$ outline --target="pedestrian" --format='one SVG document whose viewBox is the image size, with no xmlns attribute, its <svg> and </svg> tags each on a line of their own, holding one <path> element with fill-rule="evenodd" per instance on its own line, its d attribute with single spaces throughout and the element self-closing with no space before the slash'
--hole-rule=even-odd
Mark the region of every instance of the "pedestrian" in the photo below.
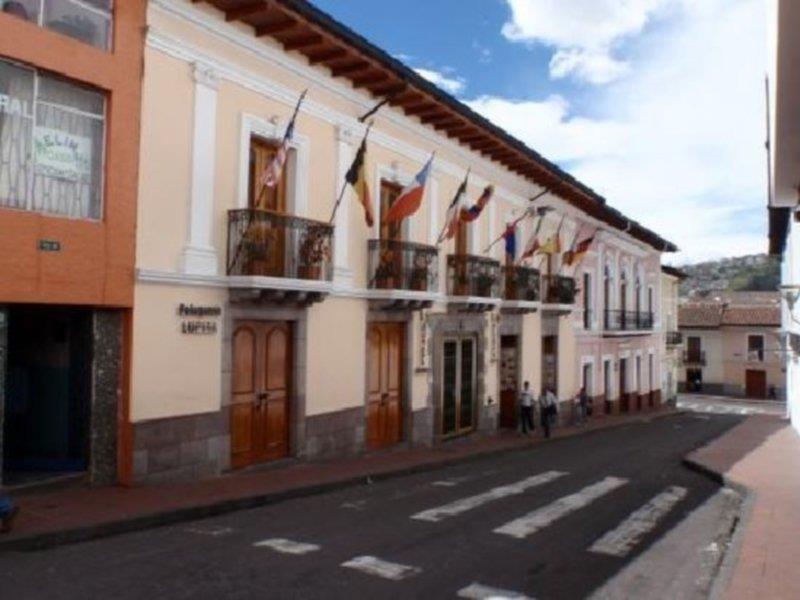
<svg viewBox="0 0 800 600">
<path fill-rule="evenodd" d="M 529 381 L 525 381 L 519 398 L 520 404 L 520 414 L 523 434 L 527 434 L 529 429 L 531 433 L 535 430 L 533 418 L 533 396 L 529 388 Z"/>
<path fill-rule="evenodd" d="M 19 511 L 19 507 L 15 505 L 9 496 L 1 491 L 0 492 L 0 533 L 7 533 L 11 531 L 15 519 Z"/>
<path fill-rule="evenodd" d="M 544 434 L 546 438 L 550 438 L 550 436 L 552 421 L 555 409 L 555 396 L 550 388 L 546 388 L 540 399 L 540 414 L 541 424 L 544 429 Z"/>
<path fill-rule="evenodd" d="M 574 405 L 577 425 L 581 426 L 586 423 L 587 411 L 587 395 L 584 387 L 581 387 L 574 399 Z"/>
</svg>

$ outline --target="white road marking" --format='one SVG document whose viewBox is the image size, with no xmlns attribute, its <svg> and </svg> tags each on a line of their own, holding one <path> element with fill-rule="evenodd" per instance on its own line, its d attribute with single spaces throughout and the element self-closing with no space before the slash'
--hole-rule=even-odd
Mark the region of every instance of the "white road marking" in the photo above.
<svg viewBox="0 0 800 600">
<path fill-rule="evenodd" d="M 315 544 L 292 541 L 284 538 L 270 538 L 254 543 L 253 547 L 267 547 L 281 553 L 297 555 L 303 555 L 320 549 L 320 546 Z"/>
<path fill-rule="evenodd" d="M 423 521 L 437 522 L 449 517 L 455 516 L 480 506 L 489 502 L 510 496 L 520 494 L 531 488 L 543 485 L 567 474 L 560 471 L 548 471 L 519 481 L 508 485 L 493 488 L 486 492 L 476 495 L 460 499 L 448 504 L 430 509 L 414 514 L 410 518 Z"/>
<path fill-rule="evenodd" d="M 420 573 L 423 569 L 416 567 L 385 561 L 373 556 L 358 556 L 341 564 L 341 566 L 361 571 L 368 574 L 377 576 L 394 581 L 398 581 L 413 575 Z"/>
<path fill-rule="evenodd" d="M 689 493 L 686 488 L 678 486 L 671 486 L 664 491 L 654 497 L 634 512 L 614 529 L 609 531 L 600 538 L 588 549 L 592 552 L 619 557 L 624 557 L 632 550 L 645 534 L 654 529 L 660 520 L 680 501 Z"/>
<path fill-rule="evenodd" d="M 463 598 L 477 600 L 533 600 L 533 599 L 520 593 L 487 586 L 477 583 L 473 583 L 468 586 L 463 588 L 456 593 L 459 598 Z"/>
<path fill-rule="evenodd" d="M 578 492 L 561 498 L 548 505 L 533 511 L 524 516 L 509 522 L 495 529 L 494 532 L 522 539 L 548 526 L 557 520 L 587 506 L 597 499 L 628 483 L 627 479 L 610 476 L 598 482 L 584 488 Z"/>
<path fill-rule="evenodd" d="M 346 508 L 358 510 L 364 510 L 368 501 L 366 498 L 361 500 L 352 501 L 348 502 L 345 502 L 340 505 L 340 508 Z"/>
</svg>

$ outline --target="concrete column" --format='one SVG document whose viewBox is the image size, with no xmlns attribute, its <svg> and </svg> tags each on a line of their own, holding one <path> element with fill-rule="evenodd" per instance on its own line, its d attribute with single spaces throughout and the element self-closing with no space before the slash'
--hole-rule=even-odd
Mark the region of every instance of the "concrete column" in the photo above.
<svg viewBox="0 0 800 600">
<path fill-rule="evenodd" d="M 111 485 L 117 482 L 117 451 L 118 409 L 121 398 L 122 375 L 123 313 L 119 310 L 101 310 L 94 311 L 92 318 L 92 341 L 93 347 L 89 474 L 91 485 Z"/>
</svg>

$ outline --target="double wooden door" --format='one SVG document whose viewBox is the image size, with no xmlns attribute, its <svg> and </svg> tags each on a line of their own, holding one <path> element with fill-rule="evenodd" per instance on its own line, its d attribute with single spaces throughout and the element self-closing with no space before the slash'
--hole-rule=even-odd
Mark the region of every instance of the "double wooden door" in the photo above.
<svg viewBox="0 0 800 600">
<path fill-rule="evenodd" d="M 287 322 L 238 321 L 235 325 L 232 341 L 233 348 L 231 426 L 232 467 L 236 468 L 287 456 L 289 452 L 289 432 L 292 364 L 291 355 L 291 324 Z"/>
<path fill-rule="evenodd" d="M 404 323 L 386 322 L 371 322 L 368 329 L 368 397 L 366 413 L 367 443 L 369 449 L 380 449 L 400 442 L 402 438 L 403 400 L 403 382 L 404 370 L 403 366 L 405 329 Z"/>
<path fill-rule="evenodd" d="M 443 365 L 441 434 L 446 437 L 468 432 L 474 428 L 475 417 L 476 383 L 476 344 L 474 338 L 469 337 L 461 338 L 448 338 L 443 341 Z"/>
</svg>

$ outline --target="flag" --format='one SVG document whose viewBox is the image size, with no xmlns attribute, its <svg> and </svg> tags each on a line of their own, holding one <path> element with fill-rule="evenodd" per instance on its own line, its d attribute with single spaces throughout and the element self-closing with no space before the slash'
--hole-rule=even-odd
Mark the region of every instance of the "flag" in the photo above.
<svg viewBox="0 0 800 600">
<path fill-rule="evenodd" d="M 558 232 L 557 232 L 549 238 L 542 244 L 539 246 L 538 251 L 544 254 L 555 254 L 559 253 L 561 248 L 560 239 Z"/>
<path fill-rule="evenodd" d="M 284 134 L 281 144 L 273 158 L 264 170 L 261 180 L 262 185 L 268 187 L 276 187 L 281 178 L 282 173 L 288 154 L 289 144 L 292 139 L 295 125 L 295 121 L 301 104 L 306 94 L 305 90 L 299 98 L 291 118 Z"/>
<path fill-rule="evenodd" d="M 576 245 L 575 249 L 565 252 L 563 258 L 563 263 L 568 266 L 571 266 L 578 263 L 588 251 L 594 239 L 594 233 L 591 236 L 583 240 Z"/>
<path fill-rule="evenodd" d="M 529 258 L 533 256 L 538 250 L 540 246 L 537 233 L 534 233 L 531 237 L 520 259 L 520 260 L 524 260 Z"/>
<path fill-rule="evenodd" d="M 463 222 L 471 222 L 477 219 L 488 202 L 491 199 L 494 189 L 493 185 L 487 185 L 475 205 L 468 208 L 461 208 L 460 213 L 460 220 Z"/>
<path fill-rule="evenodd" d="M 371 196 L 367 180 L 366 171 L 366 146 L 367 136 L 365 135 L 350 167 L 345 176 L 346 181 L 352 186 L 360 203 L 363 205 L 365 218 L 367 226 L 372 227 L 374 220 L 374 216 Z"/>
<path fill-rule="evenodd" d="M 516 225 L 513 223 L 508 223 L 505 231 L 502 236 L 505 242 L 505 251 L 506 255 L 512 263 L 515 259 L 516 251 Z"/>
<path fill-rule="evenodd" d="M 411 183 L 405 187 L 390 208 L 383 220 L 385 223 L 399 221 L 414 214 L 420 207 L 424 194 L 425 185 L 431 169 L 433 159 L 432 155 Z"/>
<path fill-rule="evenodd" d="M 465 176 L 448 208 L 446 218 L 446 223 L 445 228 L 439 238 L 439 243 L 446 239 L 451 239 L 456 233 L 460 219 L 460 213 L 466 192 L 469 174 L 469 170 Z"/>
</svg>

